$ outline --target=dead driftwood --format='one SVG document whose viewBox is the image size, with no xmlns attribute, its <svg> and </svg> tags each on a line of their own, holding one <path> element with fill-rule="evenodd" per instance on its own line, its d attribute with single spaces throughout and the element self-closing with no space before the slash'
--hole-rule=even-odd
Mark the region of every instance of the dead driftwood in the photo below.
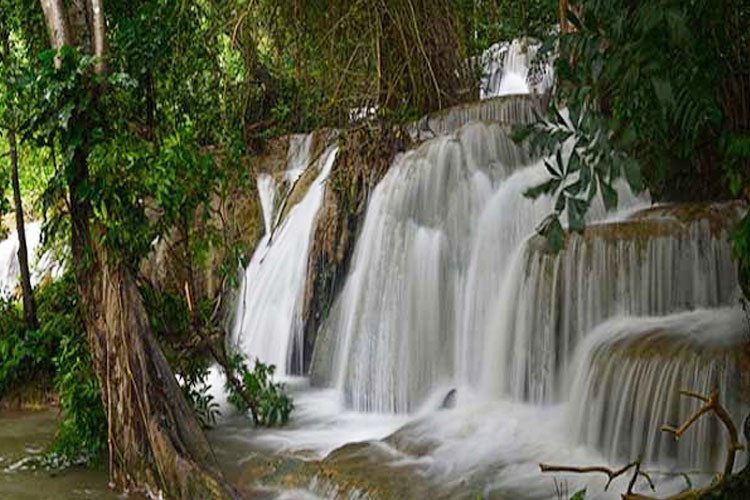
<svg viewBox="0 0 750 500">
<path fill-rule="evenodd" d="M 602 466 L 579 467 L 575 466 L 540 464 L 541 472 L 598 473 L 607 475 L 608 481 L 605 486 L 605 492 L 614 479 L 633 471 L 627 490 L 622 496 L 622 500 L 691 500 L 698 499 L 721 487 L 726 480 L 731 477 L 737 453 L 744 449 L 744 445 L 740 442 L 737 427 L 728 412 L 720 402 L 717 391 L 713 391 L 708 397 L 689 391 L 684 391 L 679 392 L 683 396 L 697 399 L 705 403 L 685 422 L 679 426 L 663 425 L 660 429 L 673 435 L 678 440 L 691 426 L 703 416 L 710 413 L 715 414 L 727 430 L 729 437 L 729 442 L 724 470 L 712 484 L 704 488 L 690 489 L 668 497 L 658 497 L 646 496 L 632 492 L 639 477 L 645 478 L 653 492 L 656 488 L 649 474 L 641 469 L 641 461 L 634 461 L 619 469 L 612 469 Z"/>
</svg>

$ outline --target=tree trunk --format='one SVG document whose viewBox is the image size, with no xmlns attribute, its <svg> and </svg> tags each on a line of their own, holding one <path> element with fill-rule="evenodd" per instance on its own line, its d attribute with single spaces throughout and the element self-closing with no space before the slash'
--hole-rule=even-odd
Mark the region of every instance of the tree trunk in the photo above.
<svg viewBox="0 0 750 500">
<path fill-rule="evenodd" d="M 10 157 L 11 163 L 13 192 L 15 207 L 15 213 L 17 234 L 19 243 L 18 254 L 21 275 L 22 295 L 25 323 L 27 329 L 34 330 L 38 329 L 38 324 L 36 312 L 36 306 L 31 281 L 25 230 L 23 210 L 19 181 L 18 168 L 18 156 L 16 136 L 14 130 L 10 130 L 8 134 L 10 145 Z"/>
<path fill-rule="evenodd" d="M 216 466 L 215 457 L 193 412 L 185 399 L 151 330 L 140 293 L 128 271 L 120 266 L 112 265 L 106 248 L 100 244 L 100 227 L 92 221 L 89 201 L 77 194 L 89 179 L 87 160 L 89 145 L 86 134 L 83 143 L 75 148 L 73 156 L 73 174 L 68 180 L 70 203 L 72 260 L 95 372 L 99 381 L 108 423 L 107 439 L 111 480 L 118 489 L 161 490 L 170 498 L 184 499 L 205 498 L 235 498 L 240 496 L 223 478 Z M 73 7 L 78 13 L 86 11 L 87 33 L 70 33 L 71 22 L 62 0 L 41 0 L 53 48 L 71 45 L 73 40 L 92 48 L 101 60 L 95 70 L 104 71 L 105 27 L 101 4 L 96 0 L 76 0 Z M 73 116 L 88 130 L 86 116 Z"/>
<path fill-rule="evenodd" d="M 108 445 L 111 479 L 118 489 L 142 489 L 145 484 L 152 490 L 163 488 L 169 498 L 230 498 L 238 496 L 223 479 L 217 468 L 214 456 L 199 424 L 184 397 L 150 328 L 140 294 L 132 278 L 124 270 L 107 265 L 107 251 L 96 244 L 86 250 L 92 252 L 86 260 L 75 256 L 77 281 L 94 367 L 99 379 L 108 423 Z M 76 229 L 73 240 L 80 242 L 88 239 Z"/>
<path fill-rule="evenodd" d="M 23 308 L 26 328 L 35 331 L 38 327 L 35 302 L 31 283 L 22 202 L 20 191 L 18 168 L 18 148 L 15 130 L 11 128 L 8 133 L 11 166 L 12 184 L 14 200 L 17 235 L 19 243 L 18 256 L 21 276 Z M 2 53 L 0 53 L 0 59 L 6 67 L 10 67 L 11 56 L 10 35 L 7 26 L 1 26 L 0 33 L 2 40 Z"/>
</svg>

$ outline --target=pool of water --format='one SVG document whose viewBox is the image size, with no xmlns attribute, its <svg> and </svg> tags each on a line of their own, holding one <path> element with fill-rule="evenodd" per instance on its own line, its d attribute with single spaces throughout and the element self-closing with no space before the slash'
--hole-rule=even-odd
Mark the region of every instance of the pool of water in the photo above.
<svg viewBox="0 0 750 500">
<path fill-rule="evenodd" d="M 33 465 L 35 457 L 39 457 L 53 440 L 58 418 L 55 410 L 30 411 L 0 410 L 0 500 L 47 500 L 114 499 L 121 498 L 107 487 L 108 477 L 105 470 L 89 469 L 74 467 L 60 473 L 55 473 Z"/>
</svg>

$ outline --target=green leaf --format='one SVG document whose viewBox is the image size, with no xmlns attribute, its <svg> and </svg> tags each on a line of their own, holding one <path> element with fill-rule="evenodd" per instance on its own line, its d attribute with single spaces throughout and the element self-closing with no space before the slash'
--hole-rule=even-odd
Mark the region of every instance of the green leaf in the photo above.
<svg viewBox="0 0 750 500">
<path fill-rule="evenodd" d="M 561 174 L 556 170 L 548 160 L 545 160 L 544 163 L 545 167 L 552 177 L 559 179 L 561 178 Z"/>
<path fill-rule="evenodd" d="M 518 125 L 514 126 L 512 130 L 511 139 L 516 143 L 521 143 L 527 139 L 531 135 L 534 130 L 533 124 L 529 124 L 527 125 Z"/>
<path fill-rule="evenodd" d="M 633 159 L 629 159 L 625 161 L 624 166 L 625 177 L 629 185 L 635 194 L 642 192 L 644 188 L 640 165 Z"/>
<path fill-rule="evenodd" d="M 558 188 L 561 182 L 560 180 L 556 179 L 551 179 L 541 184 L 528 189 L 524 192 L 524 196 L 531 199 L 535 199 L 544 194 L 549 194 L 555 192 Z"/>
<path fill-rule="evenodd" d="M 580 490 L 573 495 L 570 499 L 571 500 L 585 500 L 586 496 L 586 488 Z"/>
<path fill-rule="evenodd" d="M 568 226 L 573 232 L 583 233 L 585 226 L 585 219 L 584 219 L 588 204 L 585 200 L 570 197 L 568 200 L 568 212 L 567 210 L 568 218 Z"/>
<path fill-rule="evenodd" d="M 553 216 L 547 225 L 545 233 L 550 249 L 554 253 L 558 253 L 563 248 L 564 238 L 564 231 L 558 217 L 557 216 Z"/>
<path fill-rule="evenodd" d="M 652 82 L 653 88 L 659 102 L 666 108 L 672 107 L 674 103 L 674 96 L 672 90 L 671 83 L 667 80 L 657 77 L 653 77 Z"/>
<path fill-rule="evenodd" d="M 599 185 L 602 193 L 602 197 L 605 205 L 606 210 L 612 210 L 616 208 L 618 204 L 618 197 L 617 193 L 610 183 L 603 181 L 600 178 Z"/>
</svg>

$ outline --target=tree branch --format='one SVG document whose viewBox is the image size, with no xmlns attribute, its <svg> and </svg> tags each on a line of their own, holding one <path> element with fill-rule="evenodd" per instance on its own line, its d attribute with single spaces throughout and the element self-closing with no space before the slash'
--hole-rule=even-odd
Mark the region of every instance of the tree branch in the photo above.
<svg viewBox="0 0 750 500">
<path fill-rule="evenodd" d="M 680 394 L 687 397 L 691 397 L 706 403 L 701 407 L 684 423 L 678 427 L 667 425 L 662 426 L 661 430 L 673 434 L 677 440 L 702 416 L 708 413 L 714 413 L 719 419 L 728 431 L 730 440 L 728 447 L 723 476 L 726 477 L 732 474 L 734 467 L 735 459 L 737 452 L 744 449 L 744 445 L 739 440 L 737 428 L 731 417 L 719 400 L 717 391 L 713 390 L 708 397 L 692 392 L 683 390 Z"/>
</svg>

